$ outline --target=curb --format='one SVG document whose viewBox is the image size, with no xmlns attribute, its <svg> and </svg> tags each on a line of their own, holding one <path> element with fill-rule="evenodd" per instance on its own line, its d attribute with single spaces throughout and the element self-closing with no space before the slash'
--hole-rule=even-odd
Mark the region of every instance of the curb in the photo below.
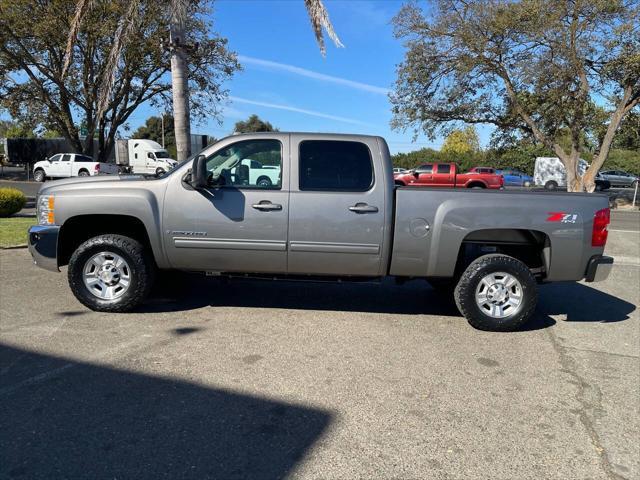
<svg viewBox="0 0 640 480">
<path fill-rule="evenodd" d="M 18 245 L 4 247 L 0 247 L 0 250 L 6 250 L 21 249 L 26 248 L 29 246 L 26 244 L 22 244 Z"/>
</svg>

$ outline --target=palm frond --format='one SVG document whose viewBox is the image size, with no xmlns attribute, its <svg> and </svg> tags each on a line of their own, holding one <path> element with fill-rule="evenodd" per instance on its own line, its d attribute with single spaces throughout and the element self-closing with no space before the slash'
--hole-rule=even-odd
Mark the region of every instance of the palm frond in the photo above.
<svg viewBox="0 0 640 480">
<path fill-rule="evenodd" d="M 98 96 L 98 102 L 96 118 L 102 119 L 108 105 L 117 74 L 118 66 L 121 57 L 122 51 L 132 36 L 134 32 L 141 0 L 130 0 L 126 15 L 121 18 L 118 26 L 114 35 L 113 43 L 104 71 L 104 77 Z"/>
<path fill-rule="evenodd" d="M 325 29 L 329 37 L 337 47 L 344 47 L 334 30 L 325 7 L 322 0 L 304 0 L 311 24 L 319 47 L 322 55 L 326 56 L 326 51 L 322 29 Z"/>
<path fill-rule="evenodd" d="M 76 10 L 70 27 L 64 58 L 64 62 L 61 77 L 65 77 L 71 62 L 73 55 L 73 49 L 81 26 L 86 13 L 92 8 L 93 0 L 79 0 L 76 6 Z"/>
</svg>

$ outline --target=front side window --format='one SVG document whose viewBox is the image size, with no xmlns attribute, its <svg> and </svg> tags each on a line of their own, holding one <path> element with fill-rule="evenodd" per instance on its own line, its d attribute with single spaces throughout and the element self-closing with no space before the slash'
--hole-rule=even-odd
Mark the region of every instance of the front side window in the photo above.
<svg viewBox="0 0 640 480">
<path fill-rule="evenodd" d="M 369 190 L 373 186 L 374 176 L 371 154 L 368 147 L 361 142 L 320 140 L 308 140 L 300 143 L 299 152 L 299 188 L 303 191 L 344 191 L 361 192 Z"/>
<path fill-rule="evenodd" d="M 215 183 L 221 186 L 244 187 L 249 187 L 267 189 L 280 189 L 282 180 L 282 146 L 280 141 L 271 139 L 261 139 L 259 140 L 249 140 L 237 142 L 217 151 L 207 158 L 207 169 L 211 174 Z M 262 168 L 255 168 L 258 164 Z"/>
<path fill-rule="evenodd" d="M 431 164 L 426 164 L 419 166 L 416 170 L 416 172 L 420 173 L 431 174 L 433 171 L 433 165 Z"/>
<path fill-rule="evenodd" d="M 58 162 L 62 156 L 61 154 L 57 154 L 53 156 L 48 160 L 51 162 Z"/>
</svg>

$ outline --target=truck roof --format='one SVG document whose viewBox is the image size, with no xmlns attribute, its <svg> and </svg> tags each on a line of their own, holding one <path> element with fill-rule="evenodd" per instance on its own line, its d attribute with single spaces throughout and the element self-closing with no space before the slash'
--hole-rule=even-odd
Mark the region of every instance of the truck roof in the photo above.
<svg viewBox="0 0 640 480">
<path fill-rule="evenodd" d="M 240 133 L 235 133 L 223 138 L 240 137 L 247 136 L 245 137 L 254 136 L 267 136 L 265 137 L 283 135 L 300 135 L 305 137 L 314 138 L 314 137 L 326 139 L 326 137 L 338 137 L 344 139 L 355 138 L 384 139 L 383 137 L 376 135 L 340 133 L 303 132 L 295 131 L 279 131 L 277 132 L 262 132 Z"/>
</svg>

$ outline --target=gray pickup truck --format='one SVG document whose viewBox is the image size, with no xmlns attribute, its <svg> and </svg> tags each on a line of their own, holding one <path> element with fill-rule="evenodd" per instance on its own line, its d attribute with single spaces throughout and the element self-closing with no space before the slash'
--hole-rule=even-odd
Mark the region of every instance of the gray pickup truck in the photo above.
<svg viewBox="0 0 640 480">
<path fill-rule="evenodd" d="M 490 330 L 515 330 L 532 317 L 537 301 L 537 282 L 606 279 L 614 260 L 603 255 L 609 220 L 608 200 L 604 195 L 509 191 L 457 190 L 433 187 L 399 187 L 394 184 L 389 150 L 383 138 L 371 136 L 275 132 L 232 136 L 220 141 L 158 179 L 129 176 L 62 180 L 44 184 L 37 197 L 38 225 L 29 229 L 29 246 L 36 265 L 55 271 L 68 264 L 68 282 L 77 299 L 92 310 L 115 312 L 128 311 L 143 301 L 150 290 L 156 269 L 176 269 L 218 275 L 251 274 L 263 278 L 367 280 L 392 276 L 398 280 L 425 279 L 438 289 L 453 295 L 460 311 L 475 328 Z"/>
</svg>

